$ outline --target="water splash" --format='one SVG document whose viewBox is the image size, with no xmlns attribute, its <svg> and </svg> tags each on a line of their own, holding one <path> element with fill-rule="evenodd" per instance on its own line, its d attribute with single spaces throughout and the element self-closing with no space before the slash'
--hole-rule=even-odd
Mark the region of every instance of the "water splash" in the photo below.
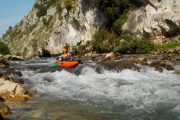
<svg viewBox="0 0 180 120">
<path fill-rule="evenodd" d="M 173 71 L 165 71 L 161 73 L 151 68 L 146 67 L 141 69 L 140 72 L 128 69 L 126 69 L 120 72 L 115 72 L 107 70 L 103 70 L 102 74 L 97 73 L 95 69 L 91 67 L 86 66 L 82 68 L 81 72 L 78 76 L 72 73 L 65 70 L 53 72 L 53 73 L 49 72 L 45 73 L 34 73 L 34 71 L 23 71 L 23 77 L 29 79 L 28 83 L 34 84 L 33 85 L 32 89 L 37 91 L 47 96 L 64 99 L 64 98 L 80 100 L 90 100 L 96 102 L 105 102 L 110 101 L 117 104 L 130 104 L 137 107 L 142 107 L 139 105 L 150 105 L 156 103 L 162 102 L 166 102 L 174 100 L 174 102 L 180 102 L 180 89 L 178 85 L 180 85 L 180 80 L 179 76 L 173 73 Z"/>
</svg>

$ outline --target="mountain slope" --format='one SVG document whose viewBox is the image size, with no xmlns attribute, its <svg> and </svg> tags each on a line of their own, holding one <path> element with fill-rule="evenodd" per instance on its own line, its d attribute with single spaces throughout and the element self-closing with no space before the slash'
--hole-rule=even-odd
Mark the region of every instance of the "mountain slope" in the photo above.
<svg viewBox="0 0 180 120">
<path fill-rule="evenodd" d="M 28 57 L 39 56 L 42 52 L 44 48 L 50 50 L 51 54 L 56 54 L 60 53 L 62 48 L 64 44 L 68 43 L 72 45 L 76 45 L 78 41 L 83 41 L 91 40 L 93 35 L 97 28 L 103 25 L 106 21 L 106 20 L 102 13 L 95 8 L 94 2 L 91 0 L 37 0 L 33 8 L 28 15 L 23 18 L 14 28 L 10 29 L 3 35 L 3 39 L 8 45 L 12 53 L 13 54 L 22 55 Z"/>
</svg>

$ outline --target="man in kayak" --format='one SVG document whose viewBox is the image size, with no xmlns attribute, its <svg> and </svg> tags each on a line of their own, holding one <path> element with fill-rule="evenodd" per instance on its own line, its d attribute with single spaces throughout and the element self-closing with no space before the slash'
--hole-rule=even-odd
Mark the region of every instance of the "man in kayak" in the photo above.
<svg viewBox="0 0 180 120">
<path fill-rule="evenodd" d="M 64 47 L 62 51 L 63 54 L 60 56 L 59 56 L 58 60 L 61 61 L 70 61 L 70 56 L 71 56 L 70 52 L 68 52 L 67 48 Z"/>
</svg>

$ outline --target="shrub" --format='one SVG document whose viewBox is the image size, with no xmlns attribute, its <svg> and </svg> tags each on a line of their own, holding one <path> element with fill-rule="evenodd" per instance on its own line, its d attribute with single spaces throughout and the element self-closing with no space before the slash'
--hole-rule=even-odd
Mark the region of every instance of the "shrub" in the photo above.
<svg viewBox="0 0 180 120">
<path fill-rule="evenodd" d="M 92 41 L 92 45 L 94 50 L 97 52 L 101 53 L 108 52 L 112 51 L 115 46 L 117 38 L 117 37 L 113 32 L 109 32 L 107 29 L 103 28 L 100 29 L 100 30 L 96 32 Z"/>
<path fill-rule="evenodd" d="M 134 37 L 127 35 L 125 36 L 124 36 L 120 38 L 122 40 L 119 44 L 118 43 L 114 49 L 114 52 L 118 52 L 123 54 L 128 53 L 135 53 L 137 47 L 136 46 L 137 39 L 134 38 Z"/>
<path fill-rule="evenodd" d="M 127 20 L 129 15 L 129 11 L 127 9 L 126 11 L 125 9 L 124 14 L 123 14 L 118 18 L 120 19 L 117 19 L 113 25 L 113 30 L 116 34 L 121 35 L 122 31 L 122 27 Z"/>
<path fill-rule="evenodd" d="M 144 38 L 142 38 L 137 41 L 137 46 L 136 53 L 140 53 L 144 54 L 149 53 L 154 49 L 154 45 L 151 41 L 151 40 Z"/>
<path fill-rule="evenodd" d="M 98 8 L 103 11 L 104 15 L 108 18 L 108 23 L 109 21 L 108 25 L 111 25 L 109 26 L 113 25 L 113 24 L 120 16 L 121 15 L 123 14 L 124 10 L 128 9 L 130 4 L 130 0 L 98 0 L 97 3 L 96 2 Z"/>
<path fill-rule="evenodd" d="M 142 38 L 137 38 L 133 36 L 123 36 L 121 39 L 125 40 L 124 41 L 119 43 L 114 49 L 114 52 L 118 52 L 123 54 L 128 53 L 139 53 L 143 54 L 150 53 L 154 48 L 154 44 L 148 39 L 144 37 Z"/>
<path fill-rule="evenodd" d="M 59 3 L 56 7 L 56 9 L 60 15 L 61 15 L 61 14 L 63 10 L 63 8 L 61 4 Z"/>
<path fill-rule="evenodd" d="M 85 54 L 86 53 L 85 48 L 87 46 L 83 45 L 78 45 L 77 48 L 77 52 L 81 54 Z"/>
<path fill-rule="evenodd" d="M 34 8 L 39 9 L 41 5 L 39 3 L 35 3 L 34 6 Z"/>
<path fill-rule="evenodd" d="M 56 4 L 56 0 L 48 0 L 50 1 L 46 1 L 46 7 L 47 9 L 51 7 L 51 6 Z"/>
<path fill-rule="evenodd" d="M 0 54 L 1 54 L 5 55 L 10 53 L 10 51 L 7 45 L 4 43 L 0 41 Z"/>
<path fill-rule="evenodd" d="M 40 17 L 45 16 L 47 12 L 47 8 L 45 6 L 41 5 L 40 6 L 36 15 L 40 18 Z"/>
<path fill-rule="evenodd" d="M 47 11 L 47 8 L 48 10 L 51 6 L 56 4 L 56 0 L 47 0 L 49 1 L 45 0 L 41 0 L 41 3 L 37 3 L 37 1 L 34 5 L 34 9 L 35 8 L 38 10 L 37 15 L 39 17 L 46 15 Z"/>
</svg>

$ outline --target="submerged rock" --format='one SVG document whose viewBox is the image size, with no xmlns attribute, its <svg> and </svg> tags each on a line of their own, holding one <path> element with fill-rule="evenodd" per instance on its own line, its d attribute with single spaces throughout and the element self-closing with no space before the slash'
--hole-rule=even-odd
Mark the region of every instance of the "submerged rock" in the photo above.
<svg viewBox="0 0 180 120">
<path fill-rule="evenodd" d="M 164 70 L 162 69 L 170 70 L 174 70 L 175 68 L 174 69 L 177 59 L 178 61 L 178 55 L 170 54 L 155 55 L 149 54 L 139 55 L 136 54 L 132 55 L 123 55 L 120 59 L 116 60 L 103 61 L 97 62 L 101 64 L 106 68 L 111 70 L 111 69 L 115 70 L 132 69 L 139 71 L 139 69 L 138 64 L 139 64 L 152 67 L 156 69 L 157 71 L 161 72 Z"/>
<path fill-rule="evenodd" d="M 137 63 L 133 60 L 122 60 L 120 61 L 110 61 L 100 62 L 101 66 L 102 64 L 106 69 L 111 70 L 117 70 L 117 71 L 125 69 L 129 69 L 136 68 L 135 65 L 136 67 L 135 63 Z"/>
<path fill-rule="evenodd" d="M 10 116 L 11 112 L 9 107 L 3 103 L 0 102 L 0 120 L 2 120 L 8 118 Z"/>
</svg>

